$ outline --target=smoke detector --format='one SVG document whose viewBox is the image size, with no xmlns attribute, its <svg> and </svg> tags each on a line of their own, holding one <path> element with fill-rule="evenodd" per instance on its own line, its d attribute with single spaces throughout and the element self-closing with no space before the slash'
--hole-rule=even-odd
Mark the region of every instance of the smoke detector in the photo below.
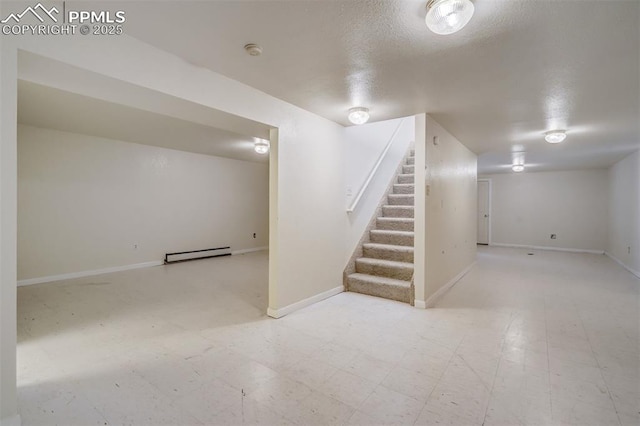
<svg viewBox="0 0 640 426">
<path fill-rule="evenodd" d="M 252 43 L 244 45 L 244 48 L 247 53 L 252 56 L 260 56 L 262 53 L 262 49 L 259 45 Z"/>
</svg>

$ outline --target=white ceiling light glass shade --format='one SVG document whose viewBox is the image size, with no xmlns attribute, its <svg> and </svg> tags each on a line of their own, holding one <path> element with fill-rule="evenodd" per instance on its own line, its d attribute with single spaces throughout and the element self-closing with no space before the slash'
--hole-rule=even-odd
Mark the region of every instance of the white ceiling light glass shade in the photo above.
<svg viewBox="0 0 640 426">
<path fill-rule="evenodd" d="M 563 142 L 566 138 L 566 132 L 563 130 L 554 130 L 545 133 L 545 140 L 549 143 L 554 144 Z"/>
<path fill-rule="evenodd" d="M 348 118 L 351 123 L 358 125 L 364 124 L 369 120 L 370 116 L 368 108 L 360 107 L 354 107 L 349 110 Z"/>
<path fill-rule="evenodd" d="M 256 139 L 254 146 L 255 151 L 259 154 L 267 154 L 269 151 L 270 145 L 269 141 L 262 139 Z"/>
<path fill-rule="evenodd" d="M 515 172 L 523 172 L 525 168 L 525 166 L 521 164 L 515 164 L 512 166 L 512 170 Z"/>
<path fill-rule="evenodd" d="M 441 35 L 447 35 L 452 34 L 462 29 L 471 19 L 474 13 L 474 6 L 471 0 L 430 0 L 427 4 L 427 12 L 425 20 L 428 27 L 432 32 Z"/>
</svg>

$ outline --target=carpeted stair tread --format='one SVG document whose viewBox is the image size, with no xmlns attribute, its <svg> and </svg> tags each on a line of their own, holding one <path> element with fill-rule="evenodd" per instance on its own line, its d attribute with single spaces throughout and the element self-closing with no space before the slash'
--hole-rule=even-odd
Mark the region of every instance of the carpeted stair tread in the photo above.
<svg viewBox="0 0 640 426">
<path fill-rule="evenodd" d="M 415 166 L 413 165 L 404 165 L 402 166 L 403 174 L 414 174 L 415 172 Z"/>
<path fill-rule="evenodd" d="M 348 276 L 348 281 L 349 291 L 355 292 L 402 302 L 407 303 L 411 303 L 412 294 L 411 283 L 407 281 L 358 273 L 355 273 Z"/>
<path fill-rule="evenodd" d="M 405 252 L 413 252 L 414 248 L 411 246 L 402 246 L 385 244 L 375 243 L 365 243 L 362 247 L 369 248 L 382 249 L 395 250 Z"/>
<path fill-rule="evenodd" d="M 381 230 L 380 230 L 370 230 L 370 238 L 372 243 L 385 244 L 392 245 L 413 246 L 414 236 L 414 232 L 410 231 Z"/>
<path fill-rule="evenodd" d="M 398 183 L 403 184 L 403 183 L 410 184 L 414 184 L 415 175 L 413 174 L 399 174 L 397 180 Z"/>
<path fill-rule="evenodd" d="M 415 190 L 415 184 L 411 183 L 409 184 L 394 184 L 393 187 L 393 193 L 396 194 L 409 194 L 413 195 Z"/>
<path fill-rule="evenodd" d="M 375 229 L 370 231 L 371 233 L 378 234 L 394 235 L 409 236 L 413 237 L 415 232 L 411 231 L 406 231 L 386 230 L 379 230 Z"/>
<path fill-rule="evenodd" d="M 414 218 L 414 206 L 406 206 L 388 205 L 384 205 L 382 208 L 383 217 L 404 218 Z"/>
<path fill-rule="evenodd" d="M 406 288 L 410 288 L 411 284 L 410 281 L 401 280 L 385 277 L 376 276 L 372 275 L 358 273 L 355 273 L 348 276 L 350 277 L 357 278 L 371 282 L 371 283 L 388 285 Z"/>
<path fill-rule="evenodd" d="M 413 264 L 414 256 L 414 248 L 411 246 L 404 246 L 384 244 L 374 243 L 365 243 L 363 246 L 363 253 L 365 258 L 369 258 L 382 259 L 403 262 L 408 262 Z"/>
<path fill-rule="evenodd" d="M 399 206 L 397 205 L 408 206 L 414 206 L 414 194 L 388 194 L 388 201 L 389 205 L 394 205 Z"/>
<path fill-rule="evenodd" d="M 413 157 L 408 157 L 406 163 L 408 165 L 414 165 L 415 163 L 415 157 L 411 156 Z"/>
<path fill-rule="evenodd" d="M 381 276 L 403 280 L 411 280 L 414 270 L 413 263 L 363 257 L 356 260 L 356 272 L 377 276 Z"/>
<path fill-rule="evenodd" d="M 413 218 L 397 217 L 378 217 L 376 224 L 376 229 L 381 230 L 388 230 L 407 231 L 411 232 L 414 231 L 414 225 L 415 221 Z"/>
</svg>

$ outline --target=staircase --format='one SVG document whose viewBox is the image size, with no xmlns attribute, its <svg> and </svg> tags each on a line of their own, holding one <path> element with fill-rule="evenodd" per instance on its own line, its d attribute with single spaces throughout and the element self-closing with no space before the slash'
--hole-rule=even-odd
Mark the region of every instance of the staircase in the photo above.
<svg viewBox="0 0 640 426">
<path fill-rule="evenodd" d="M 414 151 L 410 152 L 391 190 L 386 196 L 387 200 L 381 209 L 381 217 L 377 217 L 373 226 L 369 233 L 369 241 L 362 244 L 362 257 L 358 257 L 355 261 L 355 273 L 348 274 L 345 281 L 347 291 L 351 291 L 413 304 L 414 294 L 412 282 L 414 267 Z"/>
</svg>

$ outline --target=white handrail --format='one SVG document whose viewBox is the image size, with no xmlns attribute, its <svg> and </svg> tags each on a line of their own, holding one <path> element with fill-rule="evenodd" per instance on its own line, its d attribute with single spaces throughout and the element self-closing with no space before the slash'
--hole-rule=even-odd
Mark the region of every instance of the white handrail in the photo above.
<svg viewBox="0 0 640 426">
<path fill-rule="evenodd" d="M 375 165 L 374 165 L 367 178 L 361 187 L 357 195 L 351 204 L 347 209 L 347 213 L 352 213 L 356 208 L 358 204 L 372 180 L 395 139 L 397 134 L 407 118 L 405 116 L 400 122 L 391 137 L 382 153 L 380 155 Z"/>
</svg>

